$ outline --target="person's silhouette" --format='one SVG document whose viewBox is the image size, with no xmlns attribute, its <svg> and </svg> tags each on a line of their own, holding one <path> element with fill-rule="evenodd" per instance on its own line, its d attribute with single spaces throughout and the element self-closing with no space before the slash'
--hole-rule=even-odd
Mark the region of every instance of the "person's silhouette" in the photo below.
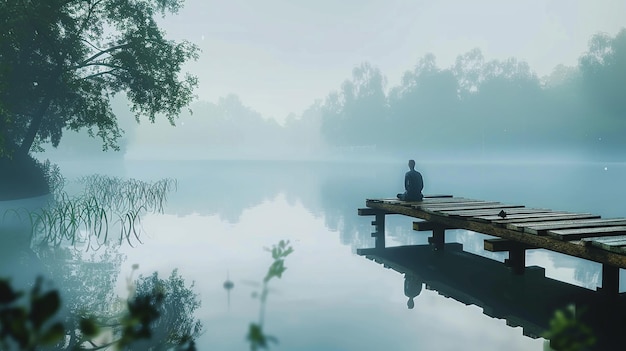
<svg viewBox="0 0 626 351">
<path fill-rule="evenodd" d="M 422 192 L 423 188 L 423 180 L 422 176 L 419 172 L 415 170 L 415 160 L 409 160 L 408 165 L 410 169 L 409 171 L 405 173 L 404 185 L 405 187 L 405 192 L 397 194 L 398 199 L 405 201 L 421 201 L 423 198 Z"/>
<path fill-rule="evenodd" d="M 414 298 L 418 296 L 421 292 L 422 288 L 422 282 L 420 278 L 416 275 L 409 273 L 405 273 L 404 289 L 404 293 L 407 298 L 408 296 L 407 306 L 410 310 L 414 308 Z"/>
</svg>

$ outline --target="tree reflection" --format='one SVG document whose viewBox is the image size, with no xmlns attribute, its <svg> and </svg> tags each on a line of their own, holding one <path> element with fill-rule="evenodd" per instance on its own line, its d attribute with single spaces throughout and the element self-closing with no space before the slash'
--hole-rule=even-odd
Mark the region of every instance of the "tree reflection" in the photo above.
<svg viewBox="0 0 626 351">
<path fill-rule="evenodd" d="M 118 251 L 123 243 L 133 244 L 140 239 L 140 216 L 147 212 L 162 212 L 169 191 L 175 188 L 175 181 L 168 179 L 152 183 L 99 176 L 81 178 L 84 191 L 71 197 L 61 189 L 51 197 L 51 201 L 40 208 L 17 210 L 11 207 L 6 211 L 12 215 L 10 223 L 4 215 L 0 228 L 2 246 L 3 269 L 0 274 L 4 289 L 1 295 L 17 286 L 18 291 L 27 290 L 37 276 L 54 281 L 54 294 L 58 292 L 63 300 L 62 307 L 54 317 L 62 328 L 56 328 L 49 341 L 58 340 L 54 349 L 104 349 L 108 348 L 149 350 L 194 349 L 194 339 L 199 336 L 203 325 L 193 316 L 200 304 L 198 297 L 193 291 L 194 283 L 188 287 L 175 269 L 168 279 L 162 279 L 155 273 L 146 277 L 140 276 L 128 298 L 121 298 L 115 292 L 115 287 L 122 265 L 126 257 Z M 2 330 L 9 325 L 18 325 L 15 330 L 28 330 L 21 327 L 20 319 L 15 317 L 36 307 L 18 305 L 3 306 Z M 17 332 L 12 334 L 1 333 L 3 343 L 12 336 L 22 346 L 21 340 L 29 337 Z M 109 232 L 118 230 L 120 234 L 119 240 L 113 240 Z M 52 318 L 58 308 L 54 308 L 44 318 Z M 5 277 L 19 277 L 17 285 Z M 38 287 L 31 294 L 38 295 Z M 4 303 L 15 301 L 3 299 Z"/>
</svg>

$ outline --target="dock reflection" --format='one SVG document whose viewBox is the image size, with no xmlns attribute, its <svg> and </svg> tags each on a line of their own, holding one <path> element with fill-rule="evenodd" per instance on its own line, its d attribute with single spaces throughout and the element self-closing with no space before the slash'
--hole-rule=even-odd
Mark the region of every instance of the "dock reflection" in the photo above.
<svg viewBox="0 0 626 351">
<path fill-rule="evenodd" d="M 481 307 L 484 314 L 490 317 L 506 320 L 507 325 L 513 327 L 521 327 L 524 335 L 533 338 L 542 337 L 549 328 L 555 311 L 574 306 L 578 320 L 591 328 L 596 339 L 595 349 L 621 349 L 623 345 L 623 333 L 626 329 L 626 297 L 623 293 L 618 296 L 608 296 L 596 291 L 573 285 L 546 277 L 544 268 L 535 266 L 527 267 L 523 275 L 512 274 L 509 268 L 500 262 L 464 251 L 462 245 L 457 243 L 447 243 L 444 250 L 433 250 L 430 245 L 425 245 L 390 247 L 382 249 L 358 249 L 357 253 L 405 276 L 404 292 L 408 299 L 407 304 L 408 308 L 413 308 L 415 299 L 419 297 L 423 285 L 425 289 L 435 291 L 440 295 L 453 299 L 467 305 L 475 305 Z"/>
</svg>

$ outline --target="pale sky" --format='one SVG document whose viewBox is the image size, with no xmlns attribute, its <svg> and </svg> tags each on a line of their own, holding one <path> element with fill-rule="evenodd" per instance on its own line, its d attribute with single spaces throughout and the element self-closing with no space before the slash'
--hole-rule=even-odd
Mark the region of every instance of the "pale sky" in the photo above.
<svg viewBox="0 0 626 351">
<path fill-rule="evenodd" d="M 323 99 L 350 77 L 353 68 L 366 60 L 379 68 L 388 80 L 388 88 L 397 85 L 403 73 L 413 68 L 419 59 L 429 52 L 434 54 L 440 67 L 450 67 L 457 56 L 476 47 L 480 48 L 487 60 L 514 57 L 526 61 L 539 76 L 547 75 L 558 64 L 575 65 L 579 56 L 586 50 L 588 41 L 596 32 L 605 32 L 613 36 L 626 25 L 626 0 L 437 0 L 187 0 L 179 14 L 165 19 L 162 26 L 170 39 L 185 39 L 197 44 L 202 50 L 199 60 L 188 65 L 188 71 L 197 75 L 200 81 L 197 93 L 199 100 L 214 102 L 230 93 L 238 95 L 243 103 L 265 116 L 282 121 L 291 112 L 299 115 L 317 99 Z"/>
</svg>

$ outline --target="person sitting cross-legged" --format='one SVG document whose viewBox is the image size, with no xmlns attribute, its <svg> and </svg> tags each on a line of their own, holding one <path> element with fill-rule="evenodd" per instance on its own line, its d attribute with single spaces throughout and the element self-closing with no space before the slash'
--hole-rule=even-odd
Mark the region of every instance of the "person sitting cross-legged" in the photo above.
<svg viewBox="0 0 626 351">
<path fill-rule="evenodd" d="M 408 163 L 410 169 L 405 175 L 404 186 L 405 184 L 405 192 L 397 194 L 398 199 L 405 201 L 421 201 L 423 198 L 422 192 L 423 188 L 423 179 L 421 173 L 415 170 L 415 161 L 411 159 Z"/>
</svg>

